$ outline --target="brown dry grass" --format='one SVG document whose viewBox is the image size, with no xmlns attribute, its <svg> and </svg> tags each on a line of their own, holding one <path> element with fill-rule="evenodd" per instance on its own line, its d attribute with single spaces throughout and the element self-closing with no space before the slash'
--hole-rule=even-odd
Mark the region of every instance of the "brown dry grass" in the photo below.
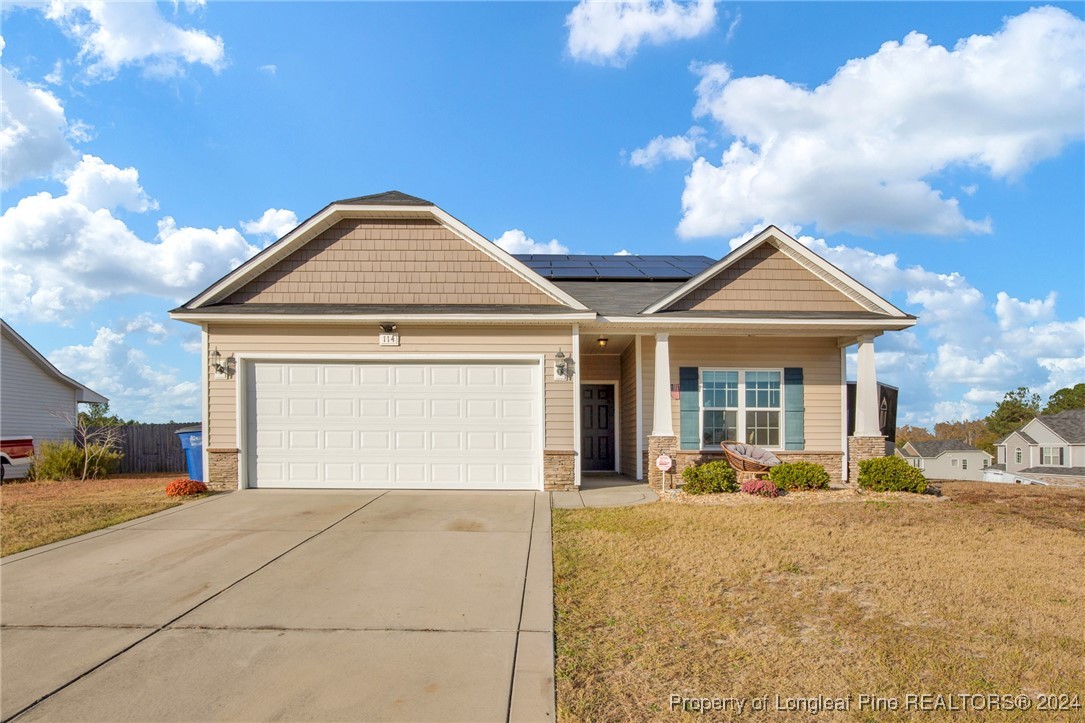
<svg viewBox="0 0 1085 723">
<path fill-rule="evenodd" d="M 554 534 L 558 705 L 562 720 L 652 720 L 684 718 L 667 707 L 670 694 L 697 697 L 852 696 L 850 713 L 820 713 L 818 719 L 880 720 L 909 718 L 916 714 L 857 712 L 855 702 L 860 693 L 902 697 L 909 693 L 1075 693 L 1085 697 L 1085 491 L 972 483 L 945 483 L 942 497 L 839 493 L 814 493 L 805 501 L 760 500 L 719 506 L 660 504 L 624 509 L 554 510 Z M 932 713 L 922 719 L 1084 719 L 1085 710 L 1062 713 Z M 708 719 L 769 720 L 781 713 L 752 714 L 748 708 L 742 716 L 716 711 Z"/>
<path fill-rule="evenodd" d="M 12 482 L 0 486 L 0 557 L 106 527 L 181 504 L 181 500 L 164 496 L 167 482 L 180 476 L 173 473 L 153 475 L 120 475 L 101 480 L 69 481 Z"/>
</svg>

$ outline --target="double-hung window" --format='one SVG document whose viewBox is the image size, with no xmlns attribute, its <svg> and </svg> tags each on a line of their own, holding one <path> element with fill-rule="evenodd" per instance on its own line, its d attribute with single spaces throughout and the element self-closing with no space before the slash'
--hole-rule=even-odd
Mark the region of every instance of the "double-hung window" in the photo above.
<svg viewBox="0 0 1085 723">
<path fill-rule="evenodd" d="M 1064 464 L 1063 459 L 1063 447 L 1041 447 L 1041 466 L 1061 466 Z"/>
<path fill-rule="evenodd" d="M 778 370 L 761 371 L 704 369 L 701 374 L 702 428 L 702 445 L 705 449 L 716 447 L 723 441 L 738 441 L 769 448 L 779 448 L 782 444 L 782 372 Z"/>
</svg>

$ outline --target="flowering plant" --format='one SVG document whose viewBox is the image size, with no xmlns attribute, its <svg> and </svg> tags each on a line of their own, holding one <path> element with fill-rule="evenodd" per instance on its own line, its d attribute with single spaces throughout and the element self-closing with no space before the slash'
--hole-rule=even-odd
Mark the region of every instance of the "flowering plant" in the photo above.
<svg viewBox="0 0 1085 723">
<path fill-rule="evenodd" d="M 198 494 L 208 492 L 208 488 L 203 482 L 194 480 L 184 479 L 177 479 L 169 483 L 166 488 L 166 496 L 185 496 Z"/>
<path fill-rule="evenodd" d="M 768 480 L 758 479 L 744 481 L 741 486 L 741 492 L 752 495 L 774 498 L 779 496 L 779 489 L 774 483 Z"/>
</svg>

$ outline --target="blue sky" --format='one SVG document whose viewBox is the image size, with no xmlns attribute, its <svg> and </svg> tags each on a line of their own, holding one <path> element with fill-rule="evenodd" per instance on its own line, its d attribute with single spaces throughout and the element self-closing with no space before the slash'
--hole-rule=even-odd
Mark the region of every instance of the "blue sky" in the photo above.
<svg viewBox="0 0 1085 723">
<path fill-rule="evenodd" d="M 541 251 L 722 254 L 767 223 L 776 223 L 921 320 L 915 330 L 878 339 L 879 378 L 901 387 L 902 423 L 984 416 L 1005 391 L 1024 384 L 1044 394 L 1085 379 L 1085 6 L 996 3 L 608 3 L 182 3 L 4 4 L 3 17 L 2 315 L 63 370 L 111 398 L 118 414 L 148 421 L 198 419 L 199 354 L 196 328 L 168 320 L 166 312 L 331 200 L 395 188 L 429 199 L 514 252 Z"/>
</svg>

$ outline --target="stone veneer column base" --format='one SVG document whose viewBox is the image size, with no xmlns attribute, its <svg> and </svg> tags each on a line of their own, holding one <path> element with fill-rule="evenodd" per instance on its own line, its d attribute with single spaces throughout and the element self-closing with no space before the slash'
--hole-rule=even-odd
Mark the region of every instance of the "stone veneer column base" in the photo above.
<svg viewBox="0 0 1085 723">
<path fill-rule="evenodd" d="M 205 482 L 209 489 L 217 491 L 229 491 L 238 489 L 238 450 L 234 448 L 208 448 L 208 468 L 205 472 Z"/>
<path fill-rule="evenodd" d="M 680 471 L 678 467 L 678 440 L 676 436 L 648 436 L 648 445 L 646 467 L 649 487 L 657 491 L 662 490 L 663 474 L 656 465 L 655 461 L 660 454 L 665 453 L 674 460 L 674 465 L 668 476 L 668 483 L 669 489 L 677 486 Z"/>
<path fill-rule="evenodd" d="M 544 450 L 544 466 L 543 473 L 544 489 L 548 491 L 575 490 L 575 474 L 576 452 L 572 450 Z"/>
<path fill-rule="evenodd" d="M 886 436 L 848 437 L 849 461 L 848 466 L 849 475 L 848 480 L 849 484 L 858 485 L 859 469 L 859 463 L 865 460 L 883 457 L 887 456 Z"/>
</svg>

